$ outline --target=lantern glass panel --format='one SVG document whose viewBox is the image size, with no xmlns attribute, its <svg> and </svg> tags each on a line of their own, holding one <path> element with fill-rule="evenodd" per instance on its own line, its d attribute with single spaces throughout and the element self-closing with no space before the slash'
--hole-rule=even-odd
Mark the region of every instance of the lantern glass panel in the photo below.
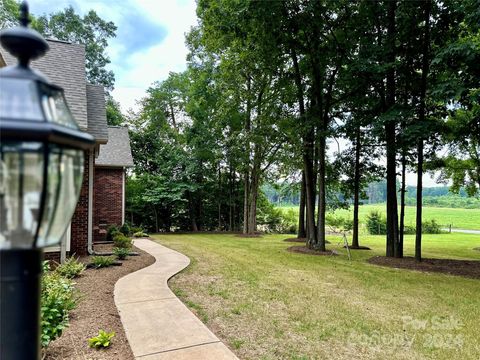
<svg viewBox="0 0 480 360">
<path fill-rule="evenodd" d="M 40 208 L 40 199 L 43 182 L 44 145 L 40 143 L 2 143 L 0 146 L 1 150 L 0 167 L 0 248 L 32 248 L 37 228 Z"/>
<path fill-rule="evenodd" d="M 10 78 L 2 78 L 0 82 L 0 106 L 2 118 L 19 119 L 23 120 L 24 119 L 36 121 L 44 121 L 44 117 L 40 105 L 39 96 L 36 82 L 30 80 Z"/>
<path fill-rule="evenodd" d="M 68 108 L 67 104 L 64 97 L 63 91 L 50 88 L 45 85 L 43 85 L 42 105 L 47 121 L 59 124 L 74 129 L 78 129 L 78 126 L 71 113 Z"/>
<path fill-rule="evenodd" d="M 83 151 L 63 148 L 50 144 L 47 150 L 42 143 L 12 142 L 5 142 L 0 145 L 1 152 L 0 173 L 0 248 L 21 248 L 44 247 L 58 244 L 66 229 L 75 209 L 83 178 Z"/>
<path fill-rule="evenodd" d="M 41 247 L 51 246 L 57 244 L 63 236 L 76 207 L 83 179 L 83 152 L 79 150 L 65 149 L 57 147 L 52 147 L 50 151 L 46 205 L 41 224 L 36 246 Z"/>
</svg>

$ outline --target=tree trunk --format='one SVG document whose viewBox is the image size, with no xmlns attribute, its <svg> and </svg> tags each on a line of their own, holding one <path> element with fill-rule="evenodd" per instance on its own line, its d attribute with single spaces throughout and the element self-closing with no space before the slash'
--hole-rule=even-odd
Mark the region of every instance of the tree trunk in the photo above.
<svg viewBox="0 0 480 360">
<path fill-rule="evenodd" d="M 249 204 L 250 194 L 250 142 L 249 135 L 251 128 L 251 102 L 250 98 L 251 84 L 251 79 L 248 75 L 247 82 L 247 92 L 248 96 L 247 101 L 247 115 L 245 123 L 246 146 L 246 159 L 244 177 L 244 212 L 243 221 L 244 219 L 243 228 L 243 233 L 247 234 L 249 230 L 248 225 L 249 220 L 250 216 L 249 212 L 250 202 Z"/>
<path fill-rule="evenodd" d="M 313 176 L 313 155 L 314 129 L 310 124 L 303 134 L 302 139 L 303 146 L 302 150 L 303 164 L 303 172 L 305 180 L 305 195 L 306 211 L 305 215 L 306 221 L 306 228 L 307 246 L 312 248 L 316 243 L 315 218 L 315 202 Z M 296 52 L 293 45 L 291 48 L 291 56 L 294 67 L 294 75 L 297 92 L 297 98 L 299 106 L 300 120 L 303 125 L 307 125 L 303 87 L 302 81 L 302 77 L 299 66 Z"/>
<path fill-rule="evenodd" d="M 302 180 L 300 197 L 299 212 L 298 230 L 297 237 L 300 238 L 305 238 L 306 236 L 305 223 L 305 197 L 306 199 L 305 191 L 305 174 L 303 170 L 302 171 Z"/>
<path fill-rule="evenodd" d="M 325 231 L 326 223 L 325 225 L 326 205 L 326 153 L 326 146 L 325 129 L 321 129 L 323 133 L 318 140 L 319 145 L 318 147 L 319 151 L 318 156 L 319 165 L 318 178 L 318 208 L 317 231 L 317 244 L 316 249 L 322 251 L 326 251 L 326 240 Z"/>
<path fill-rule="evenodd" d="M 234 179 L 234 173 L 230 162 L 229 171 L 229 231 L 233 231 L 233 199 Z"/>
<path fill-rule="evenodd" d="M 396 179 L 396 127 L 393 119 L 389 119 L 385 125 L 386 146 L 387 158 L 387 227 L 386 256 L 391 257 L 395 256 L 398 251 L 398 215 L 397 202 Z M 387 42 L 389 49 L 386 60 L 390 65 L 386 77 L 386 110 L 389 111 L 395 104 L 395 70 L 392 64 L 394 63 L 396 52 L 395 46 L 396 30 L 395 19 L 396 5 L 396 0 L 388 2 L 388 11 Z"/>
<path fill-rule="evenodd" d="M 420 94 L 419 123 L 424 126 L 426 111 L 426 97 L 427 79 L 429 71 L 429 53 L 430 31 L 430 20 L 431 0 L 425 0 L 424 18 L 425 24 L 423 44 L 422 71 Z M 421 261 L 422 257 L 421 255 L 422 235 L 422 216 L 423 174 L 424 148 L 423 137 L 420 136 L 417 147 L 418 153 L 417 184 L 416 236 L 415 247 L 415 257 L 416 261 Z"/>
<path fill-rule="evenodd" d="M 354 181 L 354 196 L 353 219 L 352 248 L 359 248 L 359 208 L 360 186 L 360 163 L 361 141 L 361 132 L 359 127 L 357 130 L 355 148 L 355 158 Z"/>
<path fill-rule="evenodd" d="M 398 242 L 399 240 L 399 258 L 403 257 L 404 232 L 405 226 L 404 222 L 405 220 L 405 204 L 406 182 L 406 157 L 405 150 L 403 150 L 401 164 L 402 162 L 401 176 L 402 180 L 401 181 L 401 195 L 400 214 L 400 218 L 399 237 Z"/>
<path fill-rule="evenodd" d="M 221 231 L 221 193 L 222 189 L 221 178 L 221 167 L 219 162 L 218 167 L 218 200 L 217 198 L 218 204 L 218 230 Z"/>
<path fill-rule="evenodd" d="M 159 231 L 158 216 L 157 211 L 154 205 L 153 207 L 155 219 L 155 225 L 156 233 L 160 232 Z"/>
</svg>

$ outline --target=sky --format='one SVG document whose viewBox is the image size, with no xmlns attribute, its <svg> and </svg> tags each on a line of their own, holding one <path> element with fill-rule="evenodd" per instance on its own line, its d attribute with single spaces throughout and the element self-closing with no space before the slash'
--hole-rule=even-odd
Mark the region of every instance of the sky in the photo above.
<svg viewBox="0 0 480 360">
<path fill-rule="evenodd" d="M 30 0 L 29 4 L 31 13 L 37 16 L 61 10 L 71 5 L 77 13 L 83 15 L 91 9 L 95 10 L 99 16 L 105 20 L 113 21 L 118 28 L 116 38 L 110 40 L 107 52 L 112 63 L 107 67 L 115 73 L 115 88 L 112 94 L 115 99 L 120 102 L 123 113 L 131 109 L 137 110 L 136 101 L 141 99 L 145 94 L 146 89 L 155 81 L 162 81 L 168 77 L 169 72 L 179 72 L 186 69 L 186 60 L 187 50 L 185 45 L 184 36 L 196 23 L 195 0 L 44 0 Z"/>
<path fill-rule="evenodd" d="M 114 71 L 116 80 L 112 95 L 120 103 L 123 113 L 130 109 L 139 110 L 136 102 L 144 96 L 147 89 L 153 82 L 165 80 L 170 72 L 180 72 L 186 69 L 186 61 L 187 49 L 185 45 L 185 35 L 191 27 L 197 24 L 195 11 L 196 7 L 195 0 L 42 0 L 30 0 L 29 4 L 31 13 L 38 16 L 61 10 L 71 5 L 81 16 L 93 8 L 102 19 L 114 22 L 118 29 L 116 38 L 110 40 L 107 51 L 111 61 L 108 69 Z M 424 187 L 439 186 L 427 173 L 424 178 Z M 407 185 L 416 185 L 416 175 L 412 173 L 407 173 Z"/>
</svg>

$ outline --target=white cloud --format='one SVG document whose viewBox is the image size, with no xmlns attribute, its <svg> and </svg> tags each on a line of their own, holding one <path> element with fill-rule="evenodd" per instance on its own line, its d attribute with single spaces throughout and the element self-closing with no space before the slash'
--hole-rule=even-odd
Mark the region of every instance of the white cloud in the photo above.
<svg viewBox="0 0 480 360">
<path fill-rule="evenodd" d="M 185 70 L 187 50 L 185 43 L 185 35 L 196 22 L 195 4 L 194 0 L 186 1 L 164 1 L 136 0 L 143 13 L 150 14 L 152 20 L 166 28 L 167 33 L 164 39 L 158 44 L 148 49 L 131 54 L 127 61 L 127 69 L 115 69 L 115 62 L 111 61 L 117 76 L 117 85 L 118 91 L 114 91 L 113 95 L 122 105 L 123 110 L 130 108 L 137 109 L 130 97 L 140 93 L 138 89 L 146 90 L 153 82 L 165 80 L 171 71 L 177 72 Z"/>
<path fill-rule="evenodd" d="M 179 72 L 186 68 L 186 60 L 187 50 L 185 44 L 185 35 L 196 22 L 196 5 L 194 0 L 124 0 L 120 1 L 110 0 L 58 0 L 54 3 L 50 0 L 38 0 L 31 3 L 31 12 L 36 15 L 60 11 L 70 5 L 82 15 L 91 9 L 95 10 L 100 17 L 106 20 L 114 22 L 118 28 L 116 38 L 111 40 L 107 51 L 112 63 L 107 67 L 115 72 L 116 80 L 115 89 L 112 94 L 116 100 L 121 103 L 122 110 L 126 111 L 131 108 L 137 109 L 135 102 L 145 95 L 145 91 L 153 82 L 165 80 L 171 71 Z"/>
</svg>

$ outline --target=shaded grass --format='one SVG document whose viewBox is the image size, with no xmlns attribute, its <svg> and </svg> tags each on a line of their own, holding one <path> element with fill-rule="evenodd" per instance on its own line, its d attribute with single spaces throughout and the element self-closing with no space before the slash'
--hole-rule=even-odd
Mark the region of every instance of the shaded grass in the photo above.
<svg viewBox="0 0 480 360">
<path fill-rule="evenodd" d="M 384 255 L 385 239 L 380 236 L 368 236 L 361 239 L 361 244 L 371 247 L 372 251 L 353 251 L 353 259 L 350 263 L 337 237 L 328 237 L 332 243 L 329 247 L 339 252 L 340 256 L 335 257 L 294 254 L 284 250 L 291 244 L 283 242 L 285 235 L 270 235 L 263 238 L 239 238 L 232 235 L 212 234 L 156 235 L 158 241 L 189 256 L 193 260 L 191 266 L 170 281 L 170 285 L 207 325 L 243 359 L 321 359 L 325 358 L 346 359 L 449 359 L 453 358 L 472 359 L 480 358 L 480 348 L 478 344 L 480 309 L 480 281 L 444 275 L 380 267 L 366 263 L 367 258 L 376 255 Z M 424 256 L 431 257 L 480 260 L 480 253 L 471 249 L 480 245 L 480 236 L 467 234 L 425 235 Z M 407 236 L 405 246 L 405 255 L 413 255 L 414 236 Z"/>
<path fill-rule="evenodd" d="M 423 206 L 423 219 L 426 221 L 434 219 L 442 226 L 447 227 L 452 224 L 452 228 L 476 230 L 480 230 L 480 209 L 443 208 L 429 207 Z M 378 211 L 385 214 L 386 208 L 385 204 L 372 204 L 368 205 L 363 205 L 359 207 L 359 216 L 360 222 L 365 223 L 366 216 L 372 211 Z M 405 224 L 411 226 L 415 226 L 415 220 L 416 208 L 413 206 L 405 206 Z M 344 217 L 353 218 L 353 207 L 348 210 L 341 209 L 336 211 L 335 214 Z M 298 214 L 298 207 L 283 207 L 280 209 L 293 209 Z"/>
</svg>

